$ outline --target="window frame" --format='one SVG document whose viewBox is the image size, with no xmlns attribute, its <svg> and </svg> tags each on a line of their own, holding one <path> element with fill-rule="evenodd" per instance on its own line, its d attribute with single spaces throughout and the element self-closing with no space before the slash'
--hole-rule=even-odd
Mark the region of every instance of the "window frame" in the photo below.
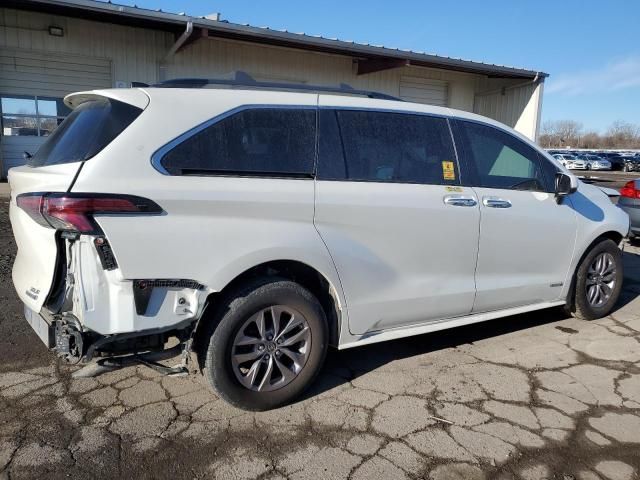
<svg viewBox="0 0 640 480">
<path fill-rule="evenodd" d="M 23 135 L 27 137 L 45 138 L 49 135 L 42 135 L 41 130 L 41 120 L 46 119 L 64 120 L 68 115 L 72 110 L 70 109 L 67 115 L 50 115 L 40 114 L 39 109 L 39 101 L 56 101 L 64 99 L 61 97 L 54 97 L 43 95 L 32 95 L 0 93 L 0 126 L 2 129 L 0 136 L 4 137 L 21 136 L 19 135 L 4 135 L 4 117 L 33 118 L 36 120 L 36 125 L 37 135 Z M 33 100 L 35 105 L 35 110 L 34 114 L 6 113 L 2 110 L 2 104 L 1 100 L 5 98 L 10 99 L 20 99 Z M 56 129 L 60 124 L 62 122 L 57 122 Z"/>
<path fill-rule="evenodd" d="M 466 175 L 459 158 L 459 152 L 456 143 L 451 121 L 454 117 L 435 113 L 406 110 L 360 107 L 338 106 L 323 105 L 318 107 L 320 111 L 325 110 L 337 112 L 340 111 L 349 111 L 397 114 L 437 118 L 445 120 L 451 141 L 453 156 L 452 160 L 456 163 L 458 177 L 455 183 L 448 184 L 442 183 L 432 183 L 401 181 L 387 181 L 375 179 L 338 179 L 318 178 L 317 176 L 319 157 L 320 115 L 318 112 L 317 121 L 318 125 L 317 130 L 316 163 L 315 174 L 318 181 L 331 182 L 373 183 L 390 184 L 426 185 L 429 186 L 457 187 L 464 186 L 464 179 Z M 340 139 L 343 159 L 346 163 L 346 154 L 344 148 L 344 142 L 341 130 L 340 132 Z M 341 129 L 337 117 L 338 129 Z"/>
<path fill-rule="evenodd" d="M 526 191 L 531 192 L 556 193 L 553 187 L 556 178 L 549 179 L 546 173 L 546 169 L 542 162 L 547 162 L 548 166 L 557 172 L 559 171 L 554 164 L 547 159 L 535 146 L 531 145 L 507 130 L 498 126 L 482 121 L 460 117 L 451 117 L 451 124 L 454 136 L 454 141 L 462 163 L 468 173 L 467 178 L 467 182 L 462 184 L 464 186 L 479 188 L 485 188 L 497 190 Z M 535 152 L 536 156 L 537 165 L 542 175 L 544 190 L 519 189 L 504 187 L 490 187 L 481 185 L 476 166 L 471 155 L 466 151 L 461 130 L 463 122 L 473 123 L 494 130 L 511 138 L 523 144 Z"/>
<path fill-rule="evenodd" d="M 311 179 L 315 179 L 317 168 L 318 136 L 318 105 L 282 104 L 245 104 L 233 108 L 215 116 L 189 129 L 162 146 L 151 155 L 151 164 L 155 170 L 166 176 L 187 177 L 205 177 L 262 178 Z M 308 173 L 298 173 L 270 172 L 220 171 L 216 170 L 204 171 L 190 175 L 171 174 L 162 164 L 163 157 L 176 147 L 202 131 L 242 111 L 258 109 L 311 110 L 315 111 L 315 128 L 313 144 L 314 151 L 312 161 L 312 171 Z"/>
</svg>

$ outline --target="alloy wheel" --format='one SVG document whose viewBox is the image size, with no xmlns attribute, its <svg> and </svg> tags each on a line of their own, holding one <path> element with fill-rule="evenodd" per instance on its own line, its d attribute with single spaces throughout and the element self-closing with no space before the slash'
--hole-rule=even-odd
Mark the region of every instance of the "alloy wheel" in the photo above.
<svg viewBox="0 0 640 480">
<path fill-rule="evenodd" d="M 604 252 L 597 255 L 589 267 L 587 272 L 586 289 L 587 300 L 592 307 L 601 307 L 611 298 L 616 282 L 616 264 L 613 255 L 607 252 Z"/>
<path fill-rule="evenodd" d="M 251 390 L 261 392 L 277 390 L 291 383 L 298 375 L 304 367 L 311 351 L 311 330 L 304 315 L 291 307 L 282 305 L 274 305 L 260 311 L 248 318 L 236 334 L 231 351 L 231 364 L 237 379 L 245 387 Z"/>
</svg>

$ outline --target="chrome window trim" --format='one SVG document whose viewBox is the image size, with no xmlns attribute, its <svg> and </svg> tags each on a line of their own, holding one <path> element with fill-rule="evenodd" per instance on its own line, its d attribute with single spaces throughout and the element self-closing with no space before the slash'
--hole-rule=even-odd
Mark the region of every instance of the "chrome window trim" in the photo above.
<svg viewBox="0 0 640 480">
<path fill-rule="evenodd" d="M 178 175 L 172 175 L 161 163 L 164 156 L 175 147 L 196 134 L 217 123 L 235 114 L 246 110 L 261 109 L 294 109 L 317 110 L 317 105 L 302 105 L 294 104 L 290 105 L 276 104 L 247 104 L 235 107 L 209 119 L 204 122 L 193 127 L 167 143 L 154 152 L 151 157 L 151 163 L 155 170 L 164 175 L 169 176 L 180 176 Z M 261 175 L 259 171 L 254 174 L 248 171 L 246 176 L 256 177 Z M 216 174 L 211 176 L 230 176 L 225 174 L 220 175 Z M 234 178 L 239 175 L 233 174 Z"/>
</svg>

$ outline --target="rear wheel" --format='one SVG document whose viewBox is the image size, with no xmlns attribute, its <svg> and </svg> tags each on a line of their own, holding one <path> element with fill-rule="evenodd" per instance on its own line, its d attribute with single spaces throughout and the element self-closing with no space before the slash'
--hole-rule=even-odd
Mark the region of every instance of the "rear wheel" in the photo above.
<svg viewBox="0 0 640 480">
<path fill-rule="evenodd" d="M 577 270 L 573 292 L 573 313 L 576 317 L 589 320 L 604 317 L 610 313 L 618 299 L 622 287 L 623 275 L 622 254 L 616 243 L 608 239 L 600 242 L 593 246 L 590 252 L 585 256 Z"/>
<path fill-rule="evenodd" d="M 284 279 L 264 278 L 231 293 L 219 304 L 216 317 L 211 325 L 205 360 L 205 375 L 216 393 L 233 405 L 248 410 L 267 410 L 290 402 L 308 387 L 321 369 L 327 351 L 328 339 L 327 323 L 323 309 L 317 299 L 307 290 L 298 284 Z"/>
</svg>

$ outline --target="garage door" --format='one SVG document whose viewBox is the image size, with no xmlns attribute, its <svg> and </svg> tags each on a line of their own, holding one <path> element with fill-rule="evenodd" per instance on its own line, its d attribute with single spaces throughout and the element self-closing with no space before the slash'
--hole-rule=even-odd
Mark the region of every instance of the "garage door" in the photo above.
<svg viewBox="0 0 640 480">
<path fill-rule="evenodd" d="M 418 77 L 406 76 L 402 76 L 400 80 L 400 97 L 405 100 L 414 102 L 440 106 L 448 106 L 448 84 L 446 81 L 427 79 Z"/>
<path fill-rule="evenodd" d="M 7 170 L 12 167 L 23 163 L 23 151 L 33 153 L 69 112 L 62 102 L 62 98 L 70 92 L 112 87 L 111 63 L 109 59 L 25 50 L 0 49 L 0 92 L 2 116 L 2 135 L 0 139 L 0 153 L 2 161 L 2 178 L 6 178 Z"/>
</svg>

